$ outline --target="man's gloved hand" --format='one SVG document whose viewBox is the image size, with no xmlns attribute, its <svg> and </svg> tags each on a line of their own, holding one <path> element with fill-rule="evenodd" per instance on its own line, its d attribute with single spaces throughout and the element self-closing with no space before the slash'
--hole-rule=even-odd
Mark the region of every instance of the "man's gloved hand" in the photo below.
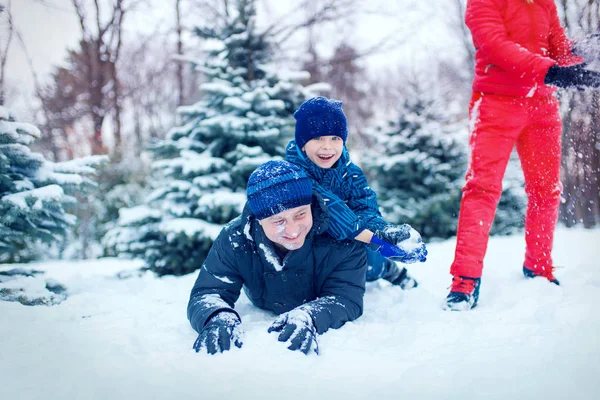
<svg viewBox="0 0 600 400">
<path fill-rule="evenodd" d="M 552 85 L 563 88 L 575 87 L 580 88 L 591 87 L 596 88 L 600 87 L 600 72 L 593 71 L 585 69 L 585 64 L 578 64 L 572 66 L 562 67 L 555 65 L 549 68 L 545 77 L 544 82 L 545 84 Z"/>
<path fill-rule="evenodd" d="M 200 333 L 192 348 L 198 353 L 205 347 L 208 354 L 214 354 L 225 351 L 230 349 L 232 340 L 236 347 L 241 348 L 242 344 L 241 337 L 243 332 L 239 326 L 241 322 L 235 313 L 227 311 L 222 311 L 211 317 Z"/>
<path fill-rule="evenodd" d="M 309 353 L 311 349 L 317 354 L 319 354 L 316 329 L 310 315 L 305 311 L 301 309 L 295 309 L 280 315 L 268 329 L 268 333 L 275 332 L 279 332 L 278 340 L 281 342 L 290 342 L 288 349 L 295 351 L 300 349 L 305 355 Z"/>
<path fill-rule="evenodd" d="M 385 257 L 398 262 L 406 263 L 425 262 L 428 253 L 419 233 L 407 224 L 403 224 L 398 226 L 388 225 L 383 229 L 376 232 L 372 237 L 370 245 L 372 249 L 377 251 Z"/>
</svg>

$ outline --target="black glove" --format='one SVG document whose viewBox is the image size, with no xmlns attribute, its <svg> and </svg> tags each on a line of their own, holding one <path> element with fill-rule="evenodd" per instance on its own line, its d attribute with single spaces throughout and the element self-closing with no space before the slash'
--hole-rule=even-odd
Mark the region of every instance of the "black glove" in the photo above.
<svg viewBox="0 0 600 400">
<path fill-rule="evenodd" d="M 555 65 L 550 67 L 545 77 L 544 82 L 545 84 L 552 85 L 563 88 L 575 87 L 580 88 L 591 87 L 596 88 L 600 87 L 600 73 L 598 72 L 585 69 L 585 64 L 579 64 L 572 66 L 562 67 Z"/>
<path fill-rule="evenodd" d="M 237 348 L 241 348 L 242 344 L 241 337 L 242 331 L 239 327 L 241 322 L 235 313 L 227 311 L 223 311 L 214 315 L 206 324 L 198 336 L 192 348 L 198 353 L 205 347 L 208 354 L 214 354 L 225 351 L 230 349 L 232 340 Z"/>
<path fill-rule="evenodd" d="M 314 353 L 319 354 L 316 329 L 308 312 L 300 309 L 295 309 L 279 316 L 269 328 L 267 333 L 276 332 L 280 332 L 278 339 L 281 342 L 290 342 L 288 349 L 295 351 L 299 350 L 308 355 L 312 347 Z"/>
</svg>

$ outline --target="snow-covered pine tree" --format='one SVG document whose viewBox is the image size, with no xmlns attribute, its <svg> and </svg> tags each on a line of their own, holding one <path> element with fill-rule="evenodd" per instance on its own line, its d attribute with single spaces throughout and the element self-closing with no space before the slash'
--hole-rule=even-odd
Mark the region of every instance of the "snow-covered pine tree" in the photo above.
<svg viewBox="0 0 600 400">
<path fill-rule="evenodd" d="M 458 118 L 452 107 L 442 105 L 438 97 L 427 90 L 414 88 L 402 103 L 398 119 L 372 129 L 369 133 L 376 143 L 375 150 L 366 154 L 362 162 L 377 194 L 381 212 L 391 223 L 409 223 L 426 238 L 447 238 L 455 235 L 468 157 L 466 122 Z M 510 162 L 503 184 L 503 193 L 490 234 L 508 234 L 523 226 L 524 210 L 525 205 L 522 176 L 518 174 L 518 158 Z"/>
<path fill-rule="evenodd" d="M 524 221 L 527 199 L 524 187 L 524 179 L 517 152 L 513 151 L 506 170 L 503 181 L 503 192 L 496 211 L 495 219 L 490 231 L 490 235 L 508 235 L 524 227 Z"/>
<path fill-rule="evenodd" d="M 207 81 L 199 86 L 204 96 L 197 104 L 178 108 L 182 124 L 171 129 L 165 140 L 152 146 L 153 156 L 153 191 L 142 206 L 121 210 L 119 226 L 108 232 L 104 239 L 107 252 L 144 259 L 148 267 L 160 275 L 169 274 L 180 275 L 192 272 L 199 268 L 221 227 L 240 214 L 246 199 L 245 190 L 248 177 L 255 168 L 271 159 L 284 156 L 285 146 L 293 136 L 294 121 L 293 112 L 312 94 L 310 88 L 303 88 L 298 82 L 308 79 L 307 72 L 287 72 L 275 69 L 272 63 L 274 52 L 269 34 L 257 30 L 255 23 L 255 6 L 252 0 L 237 0 L 227 13 L 227 22 L 221 27 L 195 29 L 208 50 L 207 58 L 196 67 L 205 74 Z"/>
<path fill-rule="evenodd" d="M 463 179 L 467 162 L 466 149 L 458 139 L 462 129 L 460 125 L 452 122 L 449 115 L 441 107 L 426 91 L 416 90 L 403 101 L 398 113 L 398 120 L 388 121 L 368 132 L 375 143 L 375 150 L 364 155 L 363 162 L 370 182 L 377 194 L 381 212 L 388 221 L 394 223 L 409 223 L 425 237 L 430 238 L 435 237 L 446 238 L 455 234 Z"/>
<path fill-rule="evenodd" d="M 69 206 L 74 205 L 75 199 L 72 195 L 76 191 L 85 190 L 96 185 L 86 175 L 94 174 L 97 166 L 106 162 L 108 157 L 102 156 L 89 157 L 56 164 L 45 159 L 43 155 L 31 151 L 28 146 L 41 136 L 39 129 L 32 124 L 16 122 L 6 107 L 0 107 L 0 262 L 23 262 L 36 258 L 35 249 L 39 243 L 55 243 L 64 238 L 67 231 L 75 222 L 75 217 L 64 210 Z"/>
</svg>

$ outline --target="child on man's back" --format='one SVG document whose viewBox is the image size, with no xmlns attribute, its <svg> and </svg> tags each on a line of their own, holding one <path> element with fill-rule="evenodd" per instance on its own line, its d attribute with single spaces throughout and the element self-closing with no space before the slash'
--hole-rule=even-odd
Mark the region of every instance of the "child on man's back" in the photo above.
<svg viewBox="0 0 600 400">
<path fill-rule="evenodd" d="M 406 263 L 422 262 L 426 260 L 427 251 L 418 232 L 406 224 L 394 225 L 386 222 L 379 211 L 375 193 L 370 187 L 362 170 L 351 161 L 345 145 L 348 135 L 346 118 L 342 109 L 342 102 L 328 99 L 324 97 L 316 97 L 305 101 L 294 114 L 296 120 L 295 139 L 288 144 L 286 152 L 286 160 L 304 169 L 313 181 L 313 189 L 323 197 L 330 217 L 328 231 L 337 240 L 355 239 L 370 245 L 367 254 L 367 282 L 382 278 L 405 289 L 416 287 L 417 283 L 407 272 L 406 267 L 399 268 L 395 261 Z"/>
</svg>

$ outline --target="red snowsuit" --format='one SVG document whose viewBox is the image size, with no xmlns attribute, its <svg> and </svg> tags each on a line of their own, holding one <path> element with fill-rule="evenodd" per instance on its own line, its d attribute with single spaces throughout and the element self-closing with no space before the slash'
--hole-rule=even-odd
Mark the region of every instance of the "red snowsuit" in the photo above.
<svg viewBox="0 0 600 400">
<path fill-rule="evenodd" d="M 460 208 L 455 259 L 451 267 L 451 274 L 476 278 L 481 277 L 489 232 L 502 191 L 502 181 L 512 148 L 516 145 L 523 171 L 528 202 L 525 225 L 526 252 L 524 266 L 530 270 L 539 271 L 552 266 L 551 252 L 562 186 L 559 179 L 561 148 L 561 125 L 558 100 L 554 97 L 555 87 L 544 85 L 544 78 L 550 66 L 557 64 L 562 66 L 580 63 L 581 59 L 571 54 L 571 44 L 566 37 L 559 21 L 554 0 L 535 0 L 531 4 L 524 0 L 468 0 L 465 21 L 471 32 L 476 50 L 476 63 L 472 99 L 470 105 L 470 160 Z"/>
</svg>

